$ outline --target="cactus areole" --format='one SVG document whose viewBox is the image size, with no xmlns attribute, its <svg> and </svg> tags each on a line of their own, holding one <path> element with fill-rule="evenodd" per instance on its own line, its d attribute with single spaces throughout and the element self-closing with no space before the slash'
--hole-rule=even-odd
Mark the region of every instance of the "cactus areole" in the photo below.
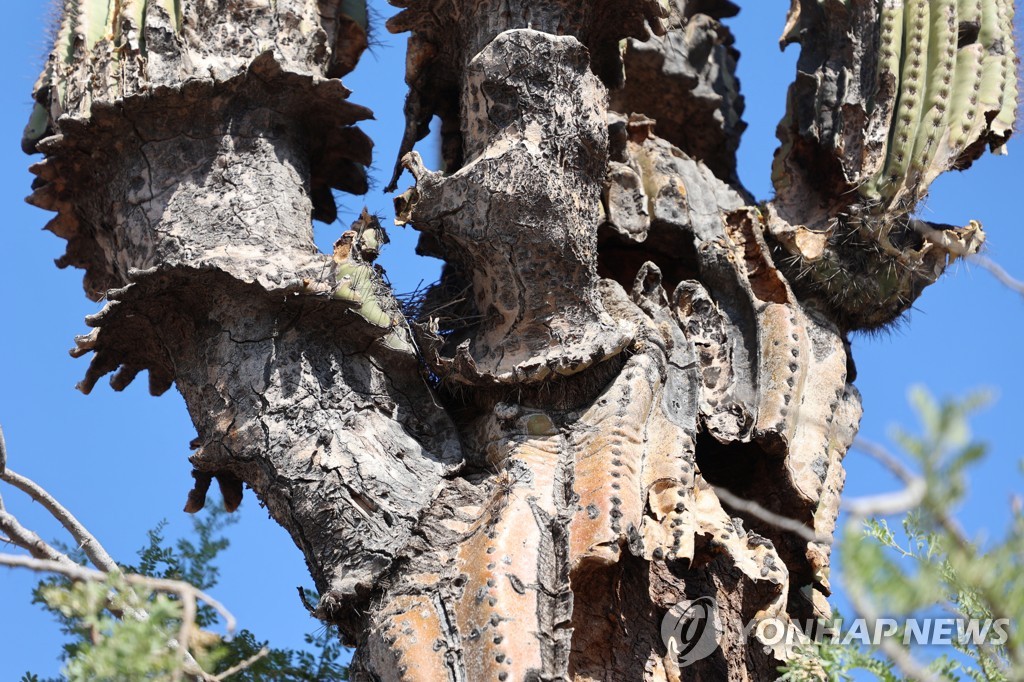
<svg viewBox="0 0 1024 682">
<path fill-rule="evenodd" d="M 118 391 L 147 369 L 153 394 L 178 386 L 197 429 L 190 461 L 199 483 L 187 506 L 196 511 L 213 476 L 237 499 L 244 481 L 294 539 L 322 596 L 316 612 L 356 647 L 353 680 L 679 680 L 680 664 L 660 636 L 662 619 L 676 603 L 712 596 L 726 625 L 765 615 L 800 620 L 829 614 L 829 543 L 808 540 L 721 502 L 716 485 L 806 525 L 822 540 L 833 533 L 844 476 L 842 462 L 862 414 L 846 335 L 892 322 L 953 259 L 976 251 L 984 237 L 979 224 L 955 227 L 925 223 L 913 211 L 938 173 L 965 168 L 987 148 L 1000 152 L 1011 132 L 1017 99 L 1011 0 L 794 0 L 783 41 L 802 44 L 774 166 L 775 199 L 758 206 L 736 178 L 734 153 L 743 126 L 734 41 L 723 21 L 738 10 L 730 0 L 398 0 L 388 30 L 408 33 L 406 125 L 393 186 L 407 168 L 414 183 L 396 196 L 396 220 L 421 232 L 420 251 L 445 260 L 444 275 L 413 308 L 400 306 L 374 261 L 387 237 L 377 218 L 364 213 L 327 256 L 314 246 L 310 219 L 334 220 L 333 190 L 364 194 L 372 143 L 355 125 L 370 116 L 341 83 L 368 42 L 364 0 L 66 0 L 52 53 L 38 82 L 23 147 L 42 154 L 29 202 L 57 213 L 47 227 L 68 242 L 58 265 L 83 268 L 86 295 L 106 303 L 72 353 L 92 356 L 81 391 L 109 372 Z M 771 679 L 788 653 L 730 625 L 716 632 L 717 651 L 686 670 L 700 679 Z M 413 147 L 439 116 L 446 172 L 428 170 Z"/>
</svg>

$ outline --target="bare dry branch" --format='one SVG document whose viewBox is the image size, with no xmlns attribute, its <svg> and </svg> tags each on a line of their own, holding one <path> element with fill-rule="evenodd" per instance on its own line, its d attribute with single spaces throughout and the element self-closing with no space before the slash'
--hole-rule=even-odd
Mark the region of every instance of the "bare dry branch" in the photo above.
<svg viewBox="0 0 1024 682">
<path fill-rule="evenodd" d="M 29 552 L 35 559 L 51 561 L 64 565 L 76 565 L 67 556 L 50 545 L 34 532 L 21 525 L 17 518 L 5 511 L 0 511 L 0 530 L 6 533 L 10 541 L 17 546 Z"/>
<path fill-rule="evenodd" d="M 265 647 L 252 656 L 239 663 L 212 677 L 213 681 L 220 682 L 239 672 L 251 666 L 258 661 L 269 654 L 269 648 Z"/>
<path fill-rule="evenodd" d="M 232 634 L 238 625 L 235 617 L 217 600 L 185 581 L 155 578 L 137 574 L 123 574 L 124 579 L 128 584 L 141 586 L 154 591 L 174 594 L 183 600 L 187 599 L 200 600 L 215 609 L 225 621 L 226 629 Z M 112 573 L 92 569 L 72 563 L 17 555 L 0 554 L 0 565 L 27 568 L 33 571 L 55 573 L 77 581 L 105 582 Z"/>
<path fill-rule="evenodd" d="M 843 502 L 841 508 L 850 515 L 861 520 L 873 516 L 887 516 L 906 512 L 920 505 L 926 493 L 926 484 L 924 479 L 907 469 L 898 459 L 879 444 L 859 438 L 854 441 L 854 447 L 878 461 L 906 485 L 903 489 L 895 492 L 851 499 Z"/>
<path fill-rule="evenodd" d="M 847 533 L 857 533 L 867 517 L 904 513 L 919 506 L 924 499 L 926 488 L 925 480 L 908 469 L 882 445 L 858 437 L 852 446 L 877 460 L 905 484 L 904 489 L 896 492 L 858 498 L 844 502 L 842 507 L 848 514 Z M 880 638 L 879 647 L 903 673 L 920 682 L 941 682 L 941 678 L 930 671 L 903 646 L 890 638 Z M 876 631 L 877 612 L 856 580 L 844 579 L 847 593 L 856 614 L 865 620 L 871 633 Z"/>
<path fill-rule="evenodd" d="M 62 505 L 48 492 L 32 480 L 17 473 L 12 470 L 8 469 L 0 472 L 0 479 L 9 483 L 30 496 L 34 500 L 42 505 L 72 536 L 92 563 L 99 569 L 105 572 L 109 572 L 119 570 L 117 564 L 94 536 Z"/>
<path fill-rule="evenodd" d="M 6 445 L 4 436 L 2 426 L 0 426 L 0 475 L 4 472 L 6 467 L 7 455 Z"/>
<path fill-rule="evenodd" d="M 1024 297 L 1024 282 L 1011 276 L 1005 269 L 992 259 L 986 256 L 976 254 L 968 258 L 968 262 L 974 263 L 986 270 L 998 280 L 1003 285 Z"/>
<path fill-rule="evenodd" d="M 912 655 L 909 650 L 891 638 L 881 637 L 879 643 L 879 647 L 899 669 L 902 673 L 919 682 L 943 682 L 942 678 L 928 670 L 925 666 Z M 877 631 L 876 622 L 879 615 L 864 593 L 854 581 L 844 580 L 847 590 L 847 595 L 856 613 L 865 620 L 869 632 Z M 848 532 L 858 530 L 861 519 L 857 520 L 852 518 L 848 523 Z"/>
<path fill-rule="evenodd" d="M 810 528 L 800 522 L 788 517 L 780 515 L 767 509 L 753 501 L 742 498 L 722 487 L 713 486 L 714 491 L 721 501 L 739 511 L 745 512 L 756 518 L 780 529 L 791 532 L 810 542 L 832 545 L 833 539 L 831 535 L 818 535 Z"/>
</svg>

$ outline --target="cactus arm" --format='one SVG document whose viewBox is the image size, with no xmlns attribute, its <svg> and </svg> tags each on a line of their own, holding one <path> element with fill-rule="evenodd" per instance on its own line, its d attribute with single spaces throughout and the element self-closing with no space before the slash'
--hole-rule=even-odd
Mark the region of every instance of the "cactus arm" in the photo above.
<svg viewBox="0 0 1024 682">
<path fill-rule="evenodd" d="M 1014 41 L 1006 36 L 1014 36 L 1014 26 L 1013 22 L 1015 10 L 1013 0 L 999 0 L 998 4 L 1000 8 L 1000 35 L 1002 39 L 1001 45 L 1004 52 L 1002 58 L 1003 80 L 1001 106 L 998 113 L 991 126 L 993 133 L 1005 139 L 1012 133 L 1018 102 L 1018 89 L 1016 73 L 1016 65 L 1017 61 Z M 1005 152 L 1004 143 L 998 145 L 997 150 Z"/>
<path fill-rule="evenodd" d="M 48 127 L 49 121 L 49 113 L 46 107 L 39 103 L 35 103 L 29 121 L 24 130 L 21 145 L 24 152 L 31 154 L 35 152 L 36 143 L 43 138 Z"/>
<path fill-rule="evenodd" d="M 953 229 L 938 224 L 929 232 L 961 244 L 955 251 L 947 249 L 919 229 L 923 223 L 909 219 L 933 180 L 945 170 L 966 168 L 989 147 L 999 153 L 1010 135 L 1017 103 L 1012 0 L 877 0 L 861 4 L 863 12 L 852 12 L 831 1 L 796 0 L 795 8 L 818 7 L 798 13 L 790 34 L 804 44 L 799 77 L 791 90 L 787 119 L 782 122 L 773 178 L 777 197 L 770 203 L 768 230 L 777 241 L 777 262 L 800 294 L 850 329 L 882 326 L 900 314 L 958 253 L 972 253 L 984 239 L 976 225 Z M 808 197 L 814 197 L 820 209 L 808 212 Z M 797 106 L 800 100 L 818 102 L 818 108 Z M 858 72 L 857 60 L 869 68 Z"/>
<path fill-rule="evenodd" d="M 155 4 L 164 8 L 168 15 L 172 20 L 175 31 L 180 33 L 182 24 L 182 9 L 180 0 L 155 0 Z"/>
<path fill-rule="evenodd" d="M 937 161 L 941 140 L 948 132 L 948 114 L 957 49 L 957 22 L 955 0 L 932 0 L 931 5 L 932 38 L 929 45 L 928 64 L 928 83 L 925 100 L 923 121 L 916 140 L 912 157 L 913 161 L 908 182 L 913 187 L 920 182 L 925 185 L 946 169 L 946 158 Z"/>
<path fill-rule="evenodd" d="M 886 90 L 892 88 L 892 95 L 878 99 L 874 106 L 874 115 L 883 120 L 887 128 L 891 126 L 900 81 L 902 45 L 904 30 L 904 18 L 905 8 L 903 0 L 884 0 L 880 10 L 879 51 L 877 79 L 881 91 L 883 82 Z M 869 181 L 864 184 L 862 194 L 871 199 L 876 200 L 880 197 L 879 185 L 885 174 L 880 171 Z M 888 139 L 883 150 L 883 159 L 888 150 Z"/>
<path fill-rule="evenodd" d="M 957 149 L 962 149 L 968 146 L 973 131 L 978 127 L 974 124 L 981 120 L 981 108 L 977 93 L 977 89 L 981 82 L 983 63 L 983 47 L 979 44 L 972 44 L 959 49 L 955 71 L 950 121 L 951 131 L 951 154 L 955 159 Z"/>
<path fill-rule="evenodd" d="M 115 8 L 110 0 L 78 0 L 78 21 L 75 32 L 84 40 L 86 50 L 91 51 L 96 44 L 111 37 L 111 19 Z"/>
<path fill-rule="evenodd" d="M 1000 19 L 1002 4 L 999 0 L 985 0 L 979 35 L 979 39 L 985 51 L 982 78 L 978 98 L 983 111 L 999 111 L 1001 104 L 1002 87 L 1006 80 L 1005 63 L 1000 33 L 1002 26 Z M 985 125 L 983 121 L 974 121 L 975 126 Z"/>
<path fill-rule="evenodd" d="M 909 170 L 917 134 L 920 128 L 924 100 L 930 36 L 929 25 L 929 0 L 911 0 L 906 7 L 904 32 L 906 36 L 902 61 L 902 73 L 898 104 L 892 127 L 888 154 L 882 182 L 882 195 L 888 199 L 897 198 L 905 187 L 905 179 Z"/>
<path fill-rule="evenodd" d="M 123 45 L 125 38 L 123 34 L 126 21 L 135 29 L 140 51 L 142 47 L 142 39 L 145 22 L 145 15 L 147 7 L 147 0 L 117 0 L 113 22 L 113 39 L 115 45 Z"/>
</svg>

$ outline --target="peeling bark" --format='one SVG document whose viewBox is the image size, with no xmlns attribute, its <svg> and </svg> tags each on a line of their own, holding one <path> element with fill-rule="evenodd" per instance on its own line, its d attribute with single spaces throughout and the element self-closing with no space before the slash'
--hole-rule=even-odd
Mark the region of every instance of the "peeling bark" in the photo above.
<svg viewBox="0 0 1024 682">
<path fill-rule="evenodd" d="M 938 169 L 965 165 L 986 144 L 1006 142 L 1005 110 L 1017 96 L 1004 72 L 1011 51 L 1003 0 L 984 3 L 977 39 L 953 46 L 953 68 L 970 76 L 978 50 L 983 97 L 955 106 L 976 108 L 977 126 L 946 129 L 944 157 L 927 135 L 907 148 L 900 110 L 911 93 L 883 66 L 899 59 L 910 75 L 920 55 L 891 53 L 892 2 L 794 0 L 789 37 L 806 40 L 776 163 L 776 199 L 756 209 L 735 176 L 734 152 L 743 126 L 732 39 L 721 21 L 736 11 L 731 2 L 403 0 L 390 29 L 411 32 L 403 158 L 416 183 L 396 200 L 397 218 L 422 232 L 420 250 L 446 260 L 445 274 L 408 321 L 373 261 L 387 238 L 375 219 L 365 213 L 325 256 L 314 248 L 310 218 L 332 217 L 331 187 L 361 193 L 372 145 L 353 125 L 368 116 L 335 78 L 351 69 L 366 40 L 352 3 L 279 0 L 275 3 L 184 3 L 180 16 L 153 1 L 138 16 L 124 10 L 102 31 L 70 11 L 35 97 L 42 111 L 26 130 L 26 148 L 44 152 L 31 202 L 59 213 L 48 227 L 69 241 L 62 264 L 84 268 L 87 294 L 108 300 L 72 353 L 93 356 L 81 390 L 111 372 L 118 391 L 147 369 L 154 394 L 178 386 L 197 428 L 187 512 L 199 509 L 214 478 L 235 507 L 244 481 L 293 536 L 323 597 L 316 612 L 356 647 L 353 680 L 769 680 L 788 652 L 743 629 L 752 618 L 804 619 L 828 615 L 829 548 L 722 504 L 716 485 L 828 538 L 834 529 L 844 477 L 842 462 L 862 414 L 846 333 L 892 320 L 956 257 L 978 247 L 981 229 L 926 226 L 908 213 Z M 715 653 L 683 670 L 662 639 L 662 621 L 672 606 L 700 597 L 716 599 L 720 624 Z M 429 172 L 412 149 L 435 113 L 442 118 L 445 172 Z M 898 159 L 898 148 L 920 151 L 895 190 L 878 181 Z M 949 44 L 950 4 L 938 2 L 933 45 Z M 945 112 L 913 105 L 924 121 L 945 121 Z"/>
</svg>

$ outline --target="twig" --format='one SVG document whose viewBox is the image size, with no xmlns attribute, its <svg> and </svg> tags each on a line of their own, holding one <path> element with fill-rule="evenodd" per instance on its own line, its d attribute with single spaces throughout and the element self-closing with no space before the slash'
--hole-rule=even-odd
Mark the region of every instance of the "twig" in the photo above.
<svg viewBox="0 0 1024 682">
<path fill-rule="evenodd" d="M 842 502 L 841 508 L 852 516 L 858 517 L 862 520 L 871 516 L 887 516 L 906 512 L 919 506 L 924 499 L 927 488 L 925 480 L 908 469 L 894 456 L 879 444 L 858 438 L 854 442 L 853 447 L 869 455 L 878 461 L 904 483 L 905 487 L 900 491 L 858 498 Z"/>
<path fill-rule="evenodd" d="M 831 545 L 833 541 L 832 536 L 819 535 L 802 523 L 798 521 L 771 511 L 753 501 L 742 498 L 724 488 L 717 486 L 712 486 L 715 493 L 721 501 L 739 511 L 747 513 L 773 526 L 793 533 L 810 542 Z"/>
<path fill-rule="evenodd" d="M 205 682 L 218 682 L 244 669 L 268 653 L 266 648 L 254 656 L 217 675 L 205 672 L 188 650 L 197 614 L 197 600 L 201 600 L 218 612 L 224 620 L 229 635 L 234 633 L 237 623 L 233 615 L 218 601 L 188 582 L 124 573 L 95 537 L 62 505 L 47 491 L 30 479 L 6 468 L 6 448 L 0 431 L 0 479 L 23 491 L 44 507 L 76 540 L 96 569 L 80 565 L 44 541 L 35 533 L 23 527 L 15 516 L 5 511 L 0 498 L 0 530 L 7 534 L 0 536 L 0 541 L 28 550 L 31 556 L 0 553 L 0 565 L 28 568 L 32 570 L 59 574 L 76 581 L 106 582 L 111 575 L 118 575 L 128 584 L 141 586 L 150 590 L 176 595 L 182 605 L 182 617 L 178 638 L 168 640 L 168 646 L 179 652 L 182 658 L 182 669 L 175 672 L 175 679 L 181 679 L 181 672 Z M 119 619 L 126 614 L 139 621 L 148 620 L 149 614 L 145 609 L 129 603 L 111 604 L 107 608 Z"/>
<path fill-rule="evenodd" d="M 7 454 L 6 445 L 3 432 L 2 426 L 0 426 L 0 474 L 2 474 L 6 468 Z M 1 504 L 0 508 L 2 508 Z"/>
<path fill-rule="evenodd" d="M 156 591 L 175 594 L 182 599 L 200 600 L 212 607 L 223 617 L 229 634 L 233 634 L 237 626 L 236 619 L 219 601 L 187 582 L 178 580 L 157 578 L 131 573 L 121 575 L 128 584 L 141 586 Z M 45 559 L 0 553 L 0 565 L 26 568 L 39 572 L 57 573 L 76 581 L 105 582 L 112 573 L 93 569 L 77 564 Z"/>
<path fill-rule="evenodd" d="M 48 492 L 29 478 L 22 476 L 12 470 L 0 471 L 0 479 L 9 483 L 27 494 L 42 505 L 72 536 L 92 563 L 99 569 L 105 572 L 110 572 L 118 570 L 118 565 L 97 540 L 75 517 Z"/>
<path fill-rule="evenodd" d="M 896 492 L 859 498 L 845 503 L 841 506 L 848 514 L 846 533 L 850 535 L 859 532 L 866 518 L 870 516 L 883 516 L 907 512 L 921 505 L 927 490 L 926 482 L 908 469 L 882 445 L 858 437 L 852 446 L 877 460 L 905 484 L 904 489 Z M 930 671 L 912 655 L 907 648 L 887 637 L 882 637 L 878 643 L 879 647 L 903 674 L 921 682 L 943 682 L 941 678 Z M 870 632 L 876 632 L 878 614 L 856 581 L 846 578 L 843 582 L 847 589 L 847 595 L 856 613 L 865 620 Z"/>
<path fill-rule="evenodd" d="M 21 525 L 17 518 L 5 511 L 0 511 L 0 531 L 4 532 L 12 543 L 21 548 L 27 550 L 35 559 L 46 560 L 69 565 L 77 565 L 65 555 L 47 543 L 37 534 Z"/>
<path fill-rule="evenodd" d="M 903 673 L 919 682 L 944 682 L 943 679 L 930 671 L 910 653 L 908 649 L 888 637 L 881 637 L 878 646 Z M 847 595 L 854 609 L 866 621 L 867 631 L 872 632 L 878 632 L 877 624 L 878 614 L 865 596 L 858 585 L 849 580 L 844 580 L 847 590 Z M 848 523 L 847 533 L 857 532 L 863 517 L 857 520 L 851 519 Z"/>
<path fill-rule="evenodd" d="M 986 256 L 976 254 L 969 257 L 968 261 L 980 266 L 991 274 L 1002 284 L 1013 291 L 1024 296 L 1024 282 L 1015 278 L 1011 275 L 1006 270 L 993 260 Z"/>
<path fill-rule="evenodd" d="M 251 666 L 256 662 L 270 653 L 268 647 L 263 647 L 259 652 L 237 664 L 212 677 L 215 682 L 220 682 L 233 675 Z"/>
</svg>

